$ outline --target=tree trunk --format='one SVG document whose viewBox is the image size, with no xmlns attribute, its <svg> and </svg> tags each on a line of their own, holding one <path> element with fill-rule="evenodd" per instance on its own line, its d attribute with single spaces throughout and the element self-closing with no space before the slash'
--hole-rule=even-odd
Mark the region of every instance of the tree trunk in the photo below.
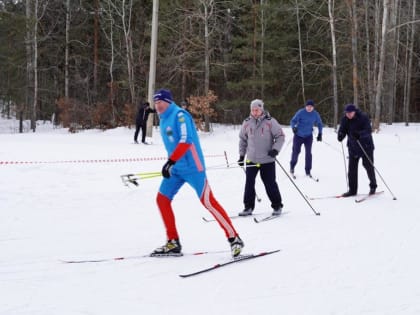
<svg viewBox="0 0 420 315">
<path fill-rule="evenodd" d="M 214 9 L 214 0 L 206 0 L 202 2 L 204 10 L 204 55 L 204 94 L 207 97 L 209 92 L 210 70 L 210 55 L 209 32 L 209 21 L 211 16 Z M 207 133 L 210 131 L 210 118 L 206 113 L 204 117 L 205 123 L 204 129 Z M 210 13 L 209 11 L 210 8 Z"/>
<path fill-rule="evenodd" d="M 98 72 L 99 56 L 98 57 L 99 46 L 99 0 L 95 0 L 94 6 L 94 37 L 93 58 L 93 91 L 94 103 L 95 103 L 97 99 L 98 83 Z"/>
<path fill-rule="evenodd" d="M 65 75 L 64 82 L 64 95 L 67 100 L 69 97 L 69 49 L 70 43 L 69 39 L 70 27 L 70 0 L 66 0 L 66 19 L 65 40 L 65 58 L 64 77 Z"/>
<path fill-rule="evenodd" d="M 252 50 L 252 58 L 253 56 L 252 65 L 252 98 L 256 98 L 256 89 L 257 91 L 256 84 L 257 60 L 257 28 L 258 30 L 257 23 L 257 5 L 256 0 L 252 0 L 252 9 L 253 25 L 253 29 Z"/>
<path fill-rule="evenodd" d="M 333 88 L 333 106 L 334 110 L 333 125 L 336 129 L 338 125 L 338 98 L 337 77 L 336 44 L 335 33 L 334 10 L 334 0 L 328 0 L 329 23 L 330 25 L 331 35 L 332 57 L 332 66 Z"/>
<path fill-rule="evenodd" d="M 385 61 L 386 44 L 387 38 L 386 36 L 387 32 L 389 9 L 389 0 L 383 0 L 383 11 L 382 26 L 382 30 L 380 50 L 378 75 L 376 92 L 375 103 L 375 111 L 374 122 L 373 126 L 374 130 L 379 131 L 381 115 L 381 101 L 382 97 L 383 81 Z"/>
<path fill-rule="evenodd" d="M 261 83 L 260 90 L 261 98 L 264 99 L 264 91 L 265 87 L 264 76 L 264 51 L 265 31 L 265 13 L 264 15 L 265 9 L 264 4 L 264 0 L 260 0 L 260 4 L 261 8 L 260 12 L 261 12 L 261 40 L 260 61 L 260 75 Z"/>
<path fill-rule="evenodd" d="M 390 0 L 389 25 L 388 27 L 389 31 L 387 35 L 387 43 L 386 64 L 384 79 L 384 100 L 383 109 L 387 123 L 392 124 L 394 117 L 394 112 L 395 102 L 396 94 L 395 96 L 397 82 L 396 81 L 396 69 L 398 61 L 398 53 L 397 32 L 397 28 L 395 27 L 397 23 L 398 9 L 398 0 Z"/>
<path fill-rule="evenodd" d="M 409 50 L 409 55 L 407 71 L 406 80 L 406 91 L 404 99 L 404 107 L 403 111 L 404 115 L 404 120 L 407 127 L 408 125 L 410 120 L 409 115 L 409 107 L 411 99 L 411 83 L 412 69 L 413 57 L 414 53 L 413 51 L 414 47 L 415 27 L 415 23 L 411 23 L 411 34 Z M 412 21 L 415 21 L 416 15 L 416 1 L 419 1 L 417 0 L 413 0 L 412 7 Z"/>
<path fill-rule="evenodd" d="M 377 90 L 377 81 L 379 58 L 380 36 L 380 31 L 381 27 L 380 20 L 380 9 L 381 7 L 379 2 L 383 0 L 375 0 L 375 4 L 374 13 L 375 17 L 374 19 L 375 23 L 374 30 L 375 35 L 374 35 L 373 58 L 374 58 L 373 63 L 373 78 L 372 76 L 373 82 L 373 89 L 372 87 L 373 95 L 373 101 L 370 105 L 370 113 L 373 118 L 375 111 L 375 106 Z"/>
<path fill-rule="evenodd" d="M 304 103 L 306 98 L 305 93 L 305 87 L 304 72 L 304 68 L 302 52 L 302 46 L 301 35 L 300 22 L 299 7 L 298 0 L 295 0 L 296 8 L 296 14 L 298 33 L 299 51 L 300 65 L 301 83 L 302 93 L 303 103 Z"/>
<path fill-rule="evenodd" d="M 33 44 L 33 63 L 34 85 L 34 94 L 32 107 L 31 124 L 31 128 L 34 133 L 36 130 L 36 126 L 38 95 L 38 41 L 37 37 L 38 27 L 38 0 L 35 0 L 34 9 L 34 21 Z"/>
<path fill-rule="evenodd" d="M 358 106 L 358 100 L 359 96 L 358 89 L 359 82 L 358 75 L 358 67 L 357 63 L 358 45 L 357 41 L 358 31 L 358 26 L 356 4 L 356 0 L 347 0 L 351 23 L 351 37 L 352 57 L 353 87 L 353 103 Z"/>
<path fill-rule="evenodd" d="M 148 100 L 150 103 L 152 108 L 154 108 L 153 100 L 153 96 L 155 89 L 156 65 L 157 48 L 158 24 L 159 0 L 153 0 L 152 19 L 151 43 L 150 54 L 149 69 L 148 92 Z M 153 124 L 152 113 L 149 117 L 147 123 L 147 134 L 150 138 L 152 136 Z"/>
<path fill-rule="evenodd" d="M 367 85 L 366 83 L 367 89 L 368 101 L 369 105 L 368 106 L 370 114 L 374 103 L 374 85 L 373 78 L 375 75 L 371 65 L 372 59 L 371 61 L 370 28 L 369 20 L 370 14 L 370 8 L 369 4 L 372 0 L 364 0 L 365 8 L 365 26 L 366 40 L 365 38 L 366 46 L 366 63 L 367 81 Z"/>
<path fill-rule="evenodd" d="M 19 132 L 22 133 L 23 131 L 23 124 L 24 114 L 25 110 L 29 104 L 33 104 L 33 80 L 34 76 L 33 67 L 33 19 L 32 5 L 31 7 L 32 1 L 30 0 L 26 0 L 26 37 L 25 41 L 26 51 L 26 80 L 27 78 L 26 87 L 26 101 L 24 106 L 20 109 L 21 113 L 19 116 L 20 120 L 19 127 Z"/>
<path fill-rule="evenodd" d="M 136 104 L 135 95 L 134 76 L 132 47 L 131 30 L 131 20 L 132 4 L 132 0 L 130 0 L 129 8 L 128 17 L 126 17 L 126 1 L 124 0 L 122 2 L 122 13 L 121 17 L 122 21 L 124 35 L 124 39 L 126 48 L 126 58 L 127 66 L 128 82 L 130 93 L 131 99 L 131 103 Z"/>
</svg>

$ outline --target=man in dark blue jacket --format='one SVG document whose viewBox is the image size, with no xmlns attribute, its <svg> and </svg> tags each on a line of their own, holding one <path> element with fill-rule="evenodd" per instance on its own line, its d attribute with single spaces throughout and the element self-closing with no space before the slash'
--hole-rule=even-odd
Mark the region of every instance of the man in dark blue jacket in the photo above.
<svg viewBox="0 0 420 315">
<path fill-rule="evenodd" d="M 346 136 L 348 137 L 347 144 L 349 155 L 349 165 L 348 170 L 349 190 L 341 196 L 346 197 L 357 195 L 358 183 L 358 163 L 360 158 L 362 158 L 362 163 L 367 173 L 370 183 L 370 189 L 369 194 L 375 194 L 377 185 L 376 181 L 374 165 L 373 164 L 374 158 L 373 154 L 374 146 L 372 135 L 372 129 L 370 120 L 365 113 L 361 112 L 354 104 L 348 104 L 345 108 L 345 114 L 341 120 L 340 127 L 338 131 L 338 141 L 342 141 Z"/>
</svg>

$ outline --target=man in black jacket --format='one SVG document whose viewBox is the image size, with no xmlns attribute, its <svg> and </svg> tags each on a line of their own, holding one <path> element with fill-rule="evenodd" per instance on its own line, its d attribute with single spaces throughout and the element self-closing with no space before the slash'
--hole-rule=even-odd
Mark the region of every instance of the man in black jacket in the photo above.
<svg viewBox="0 0 420 315">
<path fill-rule="evenodd" d="M 134 136 L 134 142 L 138 144 L 138 135 L 141 127 L 142 133 L 142 142 L 143 144 L 147 144 L 145 140 L 146 136 L 147 123 L 148 117 L 150 113 L 156 113 L 156 110 L 150 108 L 150 104 L 148 102 L 144 102 L 142 106 L 140 106 L 138 112 L 136 116 L 136 128 Z"/>
<path fill-rule="evenodd" d="M 358 163 L 360 158 L 362 158 L 362 163 L 367 173 L 370 183 L 370 189 L 369 194 L 375 194 L 377 186 L 375 175 L 375 169 L 373 164 L 374 158 L 373 154 L 374 146 L 372 135 L 372 129 L 370 120 L 365 113 L 361 112 L 354 104 L 348 104 L 345 108 L 345 114 L 341 120 L 340 127 L 338 131 L 338 141 L 342 141 L 346 136 L 348 137 L 347 144 L 349 155 L 349 165 L 348 170 L 349 190 L 341 196 L 346 197 L 357 195 L 358 183 Z"/>
</svg>

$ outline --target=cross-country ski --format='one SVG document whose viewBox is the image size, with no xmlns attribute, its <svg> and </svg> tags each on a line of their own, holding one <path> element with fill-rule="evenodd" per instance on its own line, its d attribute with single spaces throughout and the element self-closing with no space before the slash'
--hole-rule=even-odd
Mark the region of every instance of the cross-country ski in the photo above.
<svg viewBox="0 0 420 315">
<path fill-rule="evenodd" d="M 360 203 L 369 199 L 375 198 L 379 195 L 385 192 L 383 191 L 378 191 L 380 192 L 376 192 L 373 194 L 365 194 L 367 195 L 363 196 L 362 197 L 357 199 L 356 197 L 355 201 L 356 203 Z"/>
<path fill-rule="evenodd" d="M 186 256 L 197 256 L 211 254 L 216 254 L 227 253 L 230 251 L 223 250 L 219 251 L 201 251 L 186 253 L 174 254 L 156 255 L 158 254 L 151 255 L 153 254 L 135 255 L 121 256 L 115 257 L 86 259 L 66 260 L 59 260 L 63 263 L 72 264 L 95 263 L 107 262 L 127 260 L 132 260 L 148 258 L 170 258 Z"/>
<path fill-rule="evenodd" d="M 258 254 L 251 254 L 241 255 L 237 257 L 223 263 L 219 263 L 213 266 L 206 268 L 193 272 L 179 275 L 180 277 L 185 278 L 194 276 L 214 270 L 236 263 L 247 261 L 276 253 L 280 251 L 280 249 L 271 251 L 263 252 L 262 252 Z"/>
</svg>

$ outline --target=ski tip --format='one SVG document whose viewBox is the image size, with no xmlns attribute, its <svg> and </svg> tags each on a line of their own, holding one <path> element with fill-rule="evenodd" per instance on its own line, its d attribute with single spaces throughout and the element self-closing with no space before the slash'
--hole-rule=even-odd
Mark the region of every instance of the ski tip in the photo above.
<svg viewBox="0 0 420 315">
<path fill-rule="evenodd" d="M 281 251 L 281 249 L 275 249 L 277 250 L 273 250 L 260 253 L 259 255 L 266 255 L 276 253 Z"/>
</svg>

